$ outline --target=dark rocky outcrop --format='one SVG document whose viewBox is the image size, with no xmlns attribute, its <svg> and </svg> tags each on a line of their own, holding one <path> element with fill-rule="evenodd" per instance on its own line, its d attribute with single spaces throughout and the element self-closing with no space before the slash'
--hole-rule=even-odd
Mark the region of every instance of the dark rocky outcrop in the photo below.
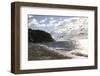
<svg viewBox="0 0 100 76">
<path fill-rule="evenodd" d="M 36 30 L 28 29 L 28 41 L 31 42 L 35 43 L 48 42 L 53 42 L 54 40 L 50 34 L 44 31 L 40 30 Z"/>
</svg>

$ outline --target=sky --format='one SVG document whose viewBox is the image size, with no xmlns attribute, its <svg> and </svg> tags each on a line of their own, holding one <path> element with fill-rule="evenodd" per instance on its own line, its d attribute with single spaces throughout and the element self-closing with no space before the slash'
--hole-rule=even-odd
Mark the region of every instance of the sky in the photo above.
<svg viewBox="0 0 100 76">
<path fill-rule="evenodd" d="M 28 16 L 29 24 L 33 19 L 37 20 L 38 23 L 43 24 L 41 23 L 48 24 L 50 22 L 48 21 L 54 20 L 58 21 L 63 20 L 67 18 L 73 18 L 70 16 L 58 16 L 46 15 L 30 15 Z"/>
<path fill-rule="evenodd" d="M 60 16 L 46 15 L 28 15 L 28 28 L 30 28 L 34 30 L 42 30 L 51 34 L 54 38 L 58 38 L 58 36 L 61 37 L 59 36 L 66 35 L 68 38 L 68 35 L 77 34 L 79 34 L 79 31 L 84 28 L 85 29 L 87 29 L 88 22 L 88 18 L 87 17 L 73 16 Z M 84 33 L 84 30 L 83 31 Z"/>
<path fill-rule="evenodd" d="M 51 31 L 56 29 L 58 25 L 62 24 L 64 20 L 69 19 L 74 17 L 72 16 L 60 16 L 46 15 L 28 15 L 28 24 L 29 28 L 36 30 L 37 29 L 43 30 L 47 32 L 51 32 Z M 67 25 L 62 25 L 65 26 Z"/>
</svg>

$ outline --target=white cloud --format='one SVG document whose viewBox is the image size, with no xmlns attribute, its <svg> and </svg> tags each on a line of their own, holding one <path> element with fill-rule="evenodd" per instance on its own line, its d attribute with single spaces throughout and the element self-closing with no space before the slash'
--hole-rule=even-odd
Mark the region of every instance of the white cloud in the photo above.
<svg viewBox="0 0 100 76">
<path fill-rule="evenodd" d="M 41 20 L 40 23 L 44 23 L 47 19 L 48 18 L 45 18 Z"/>
<path fill-rule="evenodd" d="M 51 24 L 53 24 L 58 21 L 56 20 L 52 20 L 48 23 Z"/>
<path fill-rule="evenodd" d="M 29 15 L 28 17 L 30 18 L 35 16 Z"/>
<path fill-rule="evenodd" d="M 29 21 L 28 27 L 31 28 L 33 24 L 34 25 L 39 25 L 38 19 L 37 21 L 34 17 L 31 21 L 30 23 Z"/>
<path fill-rule="evenodd" d="M 30 23 L 29 22 L 29 27 L 31 27 L 33 25 L 38 25 L 39 23 L 34 17 Z"/>
<path fill-rule="evenodd" d="M 40 23 L 36 20 L 36 19 L 32 19 L 31 24 L 35 24 L 36 25 Z"/>
<path fill-rule="evenodd" d="M 50 17 L 50 20 L 54 20 L 54 18 L 52 17 Z"/>
</svg>

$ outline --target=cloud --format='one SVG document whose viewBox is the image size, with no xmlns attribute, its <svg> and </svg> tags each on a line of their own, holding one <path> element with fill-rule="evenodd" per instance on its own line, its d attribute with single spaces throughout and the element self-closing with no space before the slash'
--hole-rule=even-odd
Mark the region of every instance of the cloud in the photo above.
<svg viewBox="0 0 100 76">
<path fill-rule="evenodd" d="M 47 21 L 47 18 L 45 18 L 41 20 L 40 23 L 45 23 L 43 22 Z"/>
<path fill-rule="evenodd" d="M 58 21 L 56 20 L 53 20 L 49 21 L 49 24 L 54 24 Z"/>
<path fill-rule="evenodd" d="M 33 20 L 32 18 L 31 24 L 35 24 L 36 25 L 40 23 L 34 18 Z"/>
<path fill-rule="evenodd" d="M 52 17 L 50 17 L 50 20 L 54 20 L 54 18 Z"/>
<path fill-rule="evenodd" d="M 29 18 L 34 17 L 33 15 L 30 15 L 28 16 Z"/>
<path fill-rule="evenodd" d="M 33 18 L 31 21 L 30 23 L 29 21 L 29 27 L 31 27 L 33 25 L 38 25 L 39 23 L 37 19 Z"/>
</svg>

